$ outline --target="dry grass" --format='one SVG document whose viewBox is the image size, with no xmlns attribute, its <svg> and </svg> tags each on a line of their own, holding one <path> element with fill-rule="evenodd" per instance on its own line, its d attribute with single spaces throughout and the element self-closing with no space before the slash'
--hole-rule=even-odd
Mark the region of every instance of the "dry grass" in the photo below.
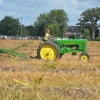
<svg viewBox="0 0 100 100">
<path fill-rule="evenodd" d="M 22 59 L 18 57 L 16 58 L 8 57 L 8 56 L 4 59 L 3 54 L 0 58 L 0 92 L 0 100 L 99 100 L 100 98 L 100 49 L 100 42 L 92 42 L 92 41 L 87 43 L 87 47 L 88 53 L 89 53 L 91 58 L 89 61 L 85 62 L 79 60 L 79 54 L 78 52 L 76 56 L 72 56 L 70 53 L 63 55 L 61 59 L 56 59 L 58 60 L 52 61 L 42 60 L 34 58 L 36 55 L 36 51 L 38 46 L 41 41 L 27 40 L 9 40 L 5 41 L 1 40 L 0 43 L 0 48 L 6 48 L 11 49 L 22 44 L 29 42 L 29 41 L 33 41 L 34 42 L 30 44 L 25 47 L 19 49 L 15 52 L 23 52 L 27 55 L 27 59 Z"/>
</svg>

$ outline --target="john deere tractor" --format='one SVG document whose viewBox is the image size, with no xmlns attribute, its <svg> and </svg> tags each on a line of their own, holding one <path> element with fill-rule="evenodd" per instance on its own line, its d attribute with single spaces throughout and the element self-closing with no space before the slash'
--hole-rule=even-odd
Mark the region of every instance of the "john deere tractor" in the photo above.
<svg viewBox="0 0 100 100">
<path fill-rule="evenodd" d="M 78 52 L 82 52 L 81 53 L 79 57 L 81 60 L 86 61 L 90 59 L 90 57 L 88 53 L 87 54 L 86 43 L 86 39 L 56 39 L 55 41 L 49 40 L 40 44 L 37 50 L 37 57 L 41 59 L 46 59 L 53 60 L 57 58 L 61 58 L 62 56 L 63 55 L 67 53 L 68 53 L 72 52 L 70 53 L 75 54 Z"/>
</svg>

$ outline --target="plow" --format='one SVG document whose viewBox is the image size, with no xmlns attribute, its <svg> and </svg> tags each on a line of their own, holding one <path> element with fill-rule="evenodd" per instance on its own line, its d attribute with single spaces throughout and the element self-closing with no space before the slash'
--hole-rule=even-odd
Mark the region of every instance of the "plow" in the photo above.
<svg viewBox="0 0 100 100">
<path fill-rule="evenodd" d="M 27 58 L 26 57 L 24 53 L 17 53 L 16 50 L 25 46 L 27 46 L 27 45 L 32 43 L 33 42 L 28 42 L 28 43 L 18 46 L 10 50 L 9 49 L 1 48 L 0 51 L 0 55 L 6 54 L 6 56 L 7 54 L 9 58 L 11 55 L 14 59 L 14 57 L 19 57 L 23 59 Z"/>
<path fill-rule="evenodd" d="M 48 59 L 49 60 L 54 60 L 58 58 L 60 59 L 63 55 L 68 53 L 72 53 L 72 55 L 76 55 L 77 51 L 78 52 L 82 53 L 79 55 L 79 59 L 83 61 L 87 61 L 91 58 L 90 57 L 87 51 L 87 47 L 86 43 L 87 45 L 87 40 L 85 39 L 55 39 L 54 41 L 50 40 L 44 42 L 43 40 L 38 47 L 37 52 L 37 56 L 34 58 L 46 60 Z M 1 48 L 0 50 L 0 54 L 7 54 L 12 56 L 15 57 L 17 56 L 23 59 L 26 58 L 25 54 L 23 53 L 17 53 L 16 50 L 27 45 L 32 43 L 34 41 L 32 41 L 14 48 L 14 49 L 9 50 L 7 49 Z"/>
</svg>

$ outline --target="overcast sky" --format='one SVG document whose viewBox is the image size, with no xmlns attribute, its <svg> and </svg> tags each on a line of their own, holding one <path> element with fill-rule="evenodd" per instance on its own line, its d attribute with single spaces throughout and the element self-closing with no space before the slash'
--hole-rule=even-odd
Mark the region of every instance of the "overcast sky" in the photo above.
<svg viewBox="0 0 100 100">
<path fill-rule="evenodd" d="M 71 26 L 75 26 L 78 21 L 79 17 L 80 19 L 80 14 L 84 11 L 90 8 L 100 7 L 100 0 L 0 0 L 0 20 L 2 20 L 7 14 L 7 16 L 11 16 L 15 18 L 19 18 L 21 22 L 21 17 L 22 19 L 22 24 L 26 25 L 25 26 L 29 25 L 33 25 L 34 21 L 36 21 L 37 17 L 42 13 L 47 13 L 51 10 L 56 9 L 62 9 L 67 13 L 69 20 L 69 21 L 68 25 Z"/>
</svg>

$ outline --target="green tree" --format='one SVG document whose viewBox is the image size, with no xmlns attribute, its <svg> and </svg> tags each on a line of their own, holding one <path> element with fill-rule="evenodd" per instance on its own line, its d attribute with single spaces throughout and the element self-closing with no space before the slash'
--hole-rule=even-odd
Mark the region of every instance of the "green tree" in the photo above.
<svg viewBox="0 0 100 100">
<path fill-rule="evenodd" d="M 45 12 L 44 14 L 40 14 L 36 21 L 35 20 L 34 25 L 35 37 L 36 35 L 39 36 L 44 36 L 45 32 L 45 27 L 47 26 L 48 22 L 46 19 L 47 19 L 46 16 L 47 18 L 47 14 Z"/>
<path fill-rule="evenodd" d="M 47 28 L 51 30 L 50 31 L 51 35 L 56 36 L 54 37 L 59 36 L 59 27 L 58 23 L 52 23 L 50 24 L 49 24 Z"/>
<path fill-rule="evenodd" d="M 87 9 L 86 11 L 82 12 L 81 16 L 80 14 L 81 18 L 77 20 L 80 21 L 76 24 L 79 25 L 80 25 L 81 29 L 86 28 L 88 28 L 91 32 L 91 38 L 94 39 L 95 39 L 95 31 L 98 27 L 99 29 L 99 24 L 97 23 L 100 19 L 100 8 L 96 7 L 96 8 Z"/>
<path fill-rule="evenodd" d="M 85 28 L 84 28 L 83 32 L 84 38 L 89 40 L 90 38 L 90 30 Z"/>
<path fill-rule="evenodd" d="M 63 37 L 65 32 L 66 32 L 68 24 L 67 26 L 67 23 L 69 20 L 67 15 L 63 9 L 58 9 L 60 10 L 51 10 L 49 14 L 49 15 L 51 19 L 52 20 L 56 20 L 57 24 L 58 22 L 59 28 L 59 34 L 58 32 L 59 35 L 57 36 Z"/>
<path fill-rule="evenodd" d="M 40 15 L 37 19 L 37 21 L 35 21 L 34 25 L 36 34 L 42 36 L 44 36 L 45 32 L 46 27 L 47 28 L 50 28 L 51 33 L 56 36 L 60 36 L 63 37 L 63 33 L 67 30 L 67 23 L 69 20 L 67 15 L 63 9 L 60 9 L 56 10 L 51 10 L 50 12 L 41 14 Z"/>
<path fill-rule="evenodd" d="M 23 25 L 22 28 L 22 35 L 25 36 L 29 36 L 30 34 L 29 30 Z"/>
<path fill-rule="evenodd" d="M 27 30 L 28 30 L 30 35 L 32 36 L 36 35 L 35 34 L 34 26 L 32 25 L 28 26 L 26 26 Z"/>
<path fill-rule="evenodd" d="M 5 16 L 4 19 L 3 18 L 0 22 L 0 34 L 11 36 L 19 35 L 20 33 L 20 24 L 19 19 L 16 19 L 11 16 Z"/>
</svg>

